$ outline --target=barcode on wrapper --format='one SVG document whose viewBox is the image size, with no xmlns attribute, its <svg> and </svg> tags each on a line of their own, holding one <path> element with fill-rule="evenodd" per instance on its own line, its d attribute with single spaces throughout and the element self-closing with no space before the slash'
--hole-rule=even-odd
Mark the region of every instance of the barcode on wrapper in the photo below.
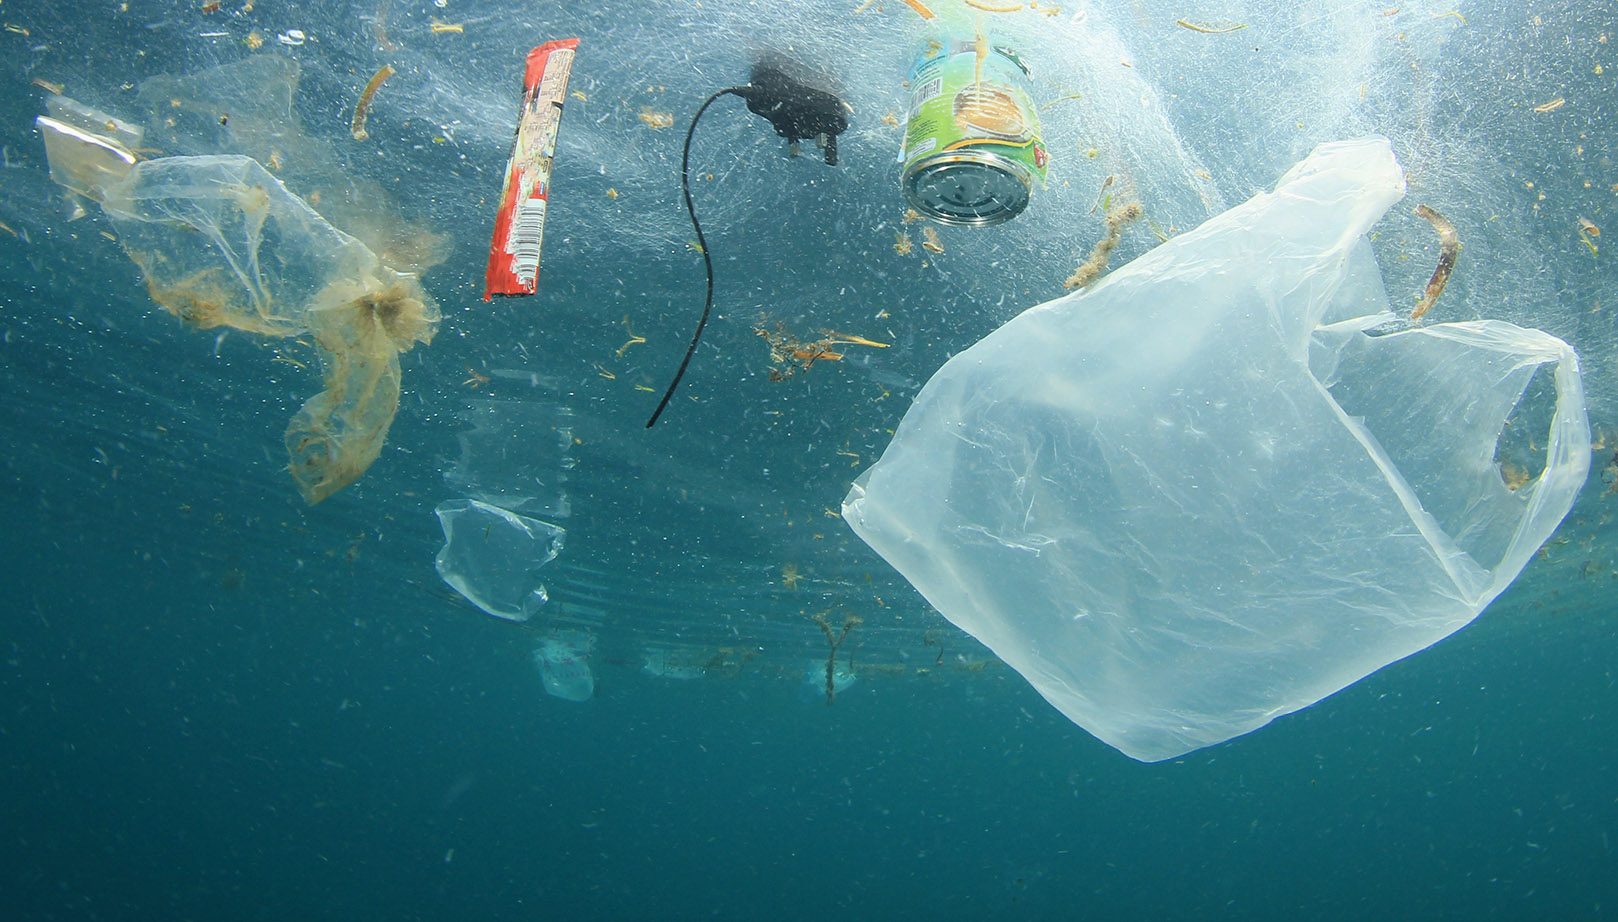
<svg viewBox="0 0 1618 922">
<path fill-rule="evenodd" d="M 495 295 L 525 296 L 535 293 L 541 256 L 543 227 L 547 215 L 555 142 L 566 97 L 566 88 L 579 39 L 565 39 L 545 43 L 532 49 L 526 58 L 518 127 L 506 171 L 506 179 L 490 243 L 483 298 L 487 302 Z"/>
<path fill-rule="evenodd" d="M 533 198 L 521 204 L 512 226 L 509 247 L 513 257 L 513 273 L 526 282 L 535 278 L 542 250 L 542 239 L 547 203 L 545 199 Z"/>
</svg>

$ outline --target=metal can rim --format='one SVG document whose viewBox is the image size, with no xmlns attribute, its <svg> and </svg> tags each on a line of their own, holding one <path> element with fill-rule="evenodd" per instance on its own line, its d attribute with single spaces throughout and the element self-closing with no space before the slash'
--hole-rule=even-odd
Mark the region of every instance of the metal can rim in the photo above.
<svg viewBox="0 0 1618 922">
<path fill-rule="evenodd" d="M 950 226 L 984 227 L 997 225 L 1010 220 L 1025 210 L 1032 197 L 1032 172 L 1025 164 L 989 150 L 971 149 L 944 152 L 919 159 L 906 168 L 902 190 L 910 204 L 928 218 Z M 918 196 L 915 188 L 918 181 L 926 174 L 940 166 L 967 163 L 989 166 L 1015 178 L 1022 184 L 1025 193 L 1020 204 L 1014 209 L 1009 208 L 992 214 L 963 217 L 938 213 Z"/>
</svg>

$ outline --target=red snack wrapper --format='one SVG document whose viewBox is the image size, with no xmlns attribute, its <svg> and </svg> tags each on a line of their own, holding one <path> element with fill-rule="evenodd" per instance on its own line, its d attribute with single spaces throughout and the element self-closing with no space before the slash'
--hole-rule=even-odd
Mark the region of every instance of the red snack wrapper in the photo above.
<svg viewBox="0 0 1618 922">
<path fill-rule="evenodd" d="M 527 57 L 520 121 L 508 166 L 505 185 L 490 246 L 484 300 L 492 300 L 493 295 L 530 295 L 536 291 L 544 222 L 548 205 L 554 148 L 573 60 L 580 39 L 550 41 L 531 50 Z"/>
</svg>

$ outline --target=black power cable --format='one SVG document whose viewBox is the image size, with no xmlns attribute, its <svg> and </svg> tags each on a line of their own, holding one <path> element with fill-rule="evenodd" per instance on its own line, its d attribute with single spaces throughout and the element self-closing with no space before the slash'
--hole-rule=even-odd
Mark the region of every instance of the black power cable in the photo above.
<svg viewBox="0 0 1618 922">
<path fill-rule="evenodd" d="M 810 87 L 787 75 L 779 67 L 758 63 L 751 71 L 749 84 L 720 90 L 707 98 L 694 115 L 685 137 L 681 169 L 682 194 L 697 238 L 697 244 L 703 258 L 706 276 L 706 296 L 700 319 L 684 357 L 656 409 L 647 422 L 646 429 L 653 427 L 667 407 L 691 361 L 710 316 L 713 299 L 713 269 L 706 240 L 696 215 L 689 184 L 689 158 L 692 140 L 699 120 L 712 103 L 727 94 L 739 96 L 746 101 L 748 109 L 770 121 L 779 135 L 788 139 L 795 149 L 798 141 L 812 137 L 823 143 L 825 163 L 837 164 L 836 136 L 846 129 L 845 104 L 835 95 Z"/>
<path fill-rule="evenodd" d="M 704 101 L 691 122 L 685 139 L 681 170 L 682 190 L 686 207 L 697 236 L 698 244 L 704 263 L 707 282 L 707 292 L 700 320 L 686 352 L 675 374 L 656 409 L 647 422 L 646 428 L 652 428 L 668 405 L 689 364 L 710 316 L 713 297 L 713 270 L 705 238 L 694 210 L 694 205 L 689 186 L 689 158 L 691 143 L 698 121 L 709 106 L 723 95 L 729 94 L 742 95 L 740 87 L 732 87 L 714 93 Z"/>
</svg>

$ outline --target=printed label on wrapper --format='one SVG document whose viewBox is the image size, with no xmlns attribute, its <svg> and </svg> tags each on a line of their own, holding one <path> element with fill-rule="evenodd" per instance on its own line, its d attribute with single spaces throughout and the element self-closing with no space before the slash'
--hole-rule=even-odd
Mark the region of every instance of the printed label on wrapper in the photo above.
<svg viewBox="0 0 1618 922">
<path fill-rule="evenodd" d="M 544 221 L 548 205 L 551 172 L 556 140 L 578 38 L 548 42 L 532 49 L 527 57 L 520 122 L 506 174 L 506 181 L 490 246 L 484 300 L 492 300 L 493 295 L 530 295 L 536 291 Z"/>
</svg>

